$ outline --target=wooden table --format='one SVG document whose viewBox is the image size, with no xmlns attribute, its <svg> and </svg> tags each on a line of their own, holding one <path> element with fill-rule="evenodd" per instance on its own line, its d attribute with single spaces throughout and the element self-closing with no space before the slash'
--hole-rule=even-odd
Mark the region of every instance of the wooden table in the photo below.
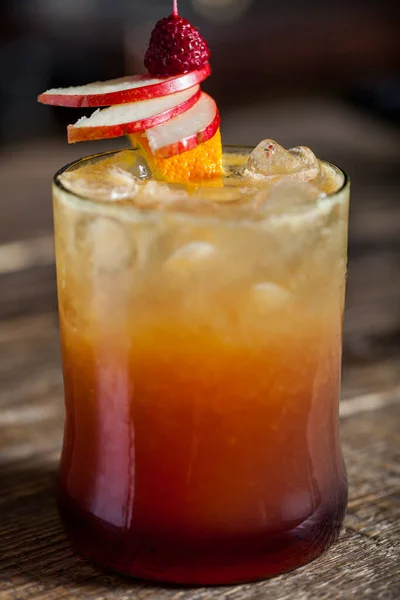
<svg viewBox="0 0 400 600">
<path fill-rule="evenodd" d="M 1 199 L 0 256 L 0 600 L 53 600 L 87 598 L 99 600 L 291 600 L 352 598 L 393 599 L 400 598 L 400 443 L 400 205 L 398 198 L 400 144 L 388 129 L 382 129 L 375 145 L 354 147 L 356 139 L 377 133 L 373 121 L 354 122 L 342 108 L 331 108 L 327 112 L 337 123 L 333 136 L 326 135 L 324 156 L 341 159 L 354 178 L 341 416 L 341 434 L 350 483 L 350 501 L 344 528 L 337 544 L 326 554 L 315 562 L 292 573 L 259 583 L 232 587 L 187 589 L 146 584 L 98 570 L 73 553 L 62 531 L 55 506 L 53 488 L 62 434 L 63 396 L 57 323 L 49 182 L 52 172 L 76 156 L 90 152 L 94 147 L 67 148 L 64 143 L 38 143 L 26 148 L 7 149 L 0 157 Z M 253 138 L 239 141 L 257 141 L 258 134 L 257 118 L 248 121 L 246 132 Z M 319 134 L 322 121 L 307 136 L 322 147 Z M 349 144 L 345 147 L 337 131 L 348 137 Z"/>
</svg>

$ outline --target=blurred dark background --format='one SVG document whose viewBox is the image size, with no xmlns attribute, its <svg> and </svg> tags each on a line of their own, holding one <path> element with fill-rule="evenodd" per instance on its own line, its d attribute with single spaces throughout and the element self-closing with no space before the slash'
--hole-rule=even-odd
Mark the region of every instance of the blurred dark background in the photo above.
<svg viewBox="0 0 400 600">
<path fill-rule="evenodd" d="M 392 334 L 391 346 L 400 347 L 400 315 L 393 302 L 400 292 L 400 3 L 396 0 L 304 0 L 300 3 L 289 0 L 180 0 L 180 13 L 193 22 L 209 42 L 212 52 L 213 75 L 203 86 L 216 98 L 221 110 L 224 142 L 253 145 L 267 137 L 275 139 L 285 146 L 308 145 L 320 156 L 337 163 L 350 173 L 353 182 L 350 239 L 350 269 L 347 329 L 362 320 L 372 342 L 363 340 L 354 351 L 368 354 L 370 343 L 374 345 L 384 329 Z M 42 106 L 36 103 L 37 94 L 51 87 L 75 85 L 142 71 L 143 57 L 150 31 L 157 20 L 171 12 L 171 0 L 2 0 L 0 20 L 0 183 L 1 195 L 0 244 L 16 240 L 51 235 L 52 224 L 50 194 L 51 175 L 62 165 L 80 156 L 126 144 L 124 139 L 67 146 L 65 126 L 77 120 L 82 111 Z M 364 302 L 368 312 L 358 310 Z"/>
</svg>

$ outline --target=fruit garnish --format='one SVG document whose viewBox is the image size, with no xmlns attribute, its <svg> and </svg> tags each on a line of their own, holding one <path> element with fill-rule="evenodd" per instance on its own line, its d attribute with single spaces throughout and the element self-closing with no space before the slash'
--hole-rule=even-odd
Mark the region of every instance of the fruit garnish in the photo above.
<svg viewBox="0 0 400 600">
<path fill-rule="evenodd" d="M 222 147 L 219 127 L 220 123 L 219 111 L 215 102 L 212 98 L 203 92 L 200 99 L 194 107 L 161 125 L 131 136 L 132 145 L 139 145 L 154 175 L 171 183 L 198 182 L 222 176 Z"/>
<path fill-rule="evenodd" d="M 92 140 L 117 137 L 148 129 L 165 122 L 175 116 L 183 113 L 194 106 L 201 97 L 200 85 L 167 96 L 126 104 L 116 105 L 105 109 L 96 111 L 89 117 L 83 117 L 74 125 L 68 126 L 68 139 L 69 143 Z"/>
<path fill-rule="evenodd" d="M 51 89 L 38 96 L 38 101 L 44 104 L 68 107 L 100 107 L 140 101 L 164 96 L 193 87 L 206 79 L 212 72 L 208 63 L 200 69 L 178 76 L 166 78 L 155 78 L 147 74 L 124 77 L 101 82 L 96 82 L 81 86 Z"/>
<path fill-rule="evenodd" d="M 68 127 L 68 143 L 129 135 L 134 145 L 139 146 L 155 176 L 168 182 L 193 183 L 207 182 L 207 185 L 219 185 L 222 180 L 222 149 L 220 131 L 220 118 L 216 102 L 209 96 L 201 92 L 199 84 L 210 75 L 209 50 L 206 42 L 192 25 L 178 14 L 177 1 L 173 0 L 173 14 L 157 23 L 151 36 L 145 62 L 150 74 L 130 76 L 81 86 L 51 89 L 37 97 L 40 103 L 71 107 L 110 107 L 96 111 L 89 117 L 84 117 Z"/>
<path fill-rule="evenodd" d="M 222 176 L 222 161 L 221 138 L 219 127 L 213 137 L 207 141 L 190 150 L 183 153 L 165 158 L 154 156 L 151 152 L 146 137 L 140 138 L 140 134 L 131 137 L 134 145 L 138 145 L 142 151 L 153 174 L 157 178 L 172 183 L 198 183 L 216 181 Z"/>
<path fill-rule="evenodd" d="M 154 76 L 170 76 L 181 74 L 200 69 L 206 65 L 210 56 L 210 52 L 207 43 L 196 28 L 178 14 L 177 0 L 173 1 L 173 11 L 171 15 L 158 21 L 152 32 L 144 63 L 150 74 Z"/>
<path fill-rule="evenodd" d="M 155 176 L 171 183 L 204 183 L 212 181 L 218 182 L 222 175 L 222 149 L 220 129 L 218 128 L 213 137 L 194 148 L 181 154 L 164 158 L 159 158 L 151 154 L 147 153 L 147 159 L 152 170 Z"/>
<path fill-rule="evenodd" d="M 190 109 L 175 118 L 171 119 L 159 126 L 150 129 L 146 131 L 146 135 L 152 154 L 160 158 L 165 158 L 188 151 L 209 140 L 216 132 L 220 124 L 220 118 L 218 109 L 214 100 L 202 91 L 199 101 Z"/>
</svg>

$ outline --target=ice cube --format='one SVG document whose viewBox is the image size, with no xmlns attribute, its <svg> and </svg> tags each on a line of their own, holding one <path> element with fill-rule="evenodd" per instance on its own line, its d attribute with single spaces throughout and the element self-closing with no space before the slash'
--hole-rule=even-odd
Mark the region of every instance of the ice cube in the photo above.
<svg viewBox="0 0 400 600">
<path fill-rule="evenodd" d="M 286 178 L 272 184 L 268 189 L 262 190 L 257 194 L 255 201 L 256 206 L 265 210 L 271 210 L 276 215 L 286 213 L 293 209 L 305 208 L 311 205 L 315 205 L 319 198 L 325 195 L 316 187 L 310 183 Z"/>
<path fill-rule="evenodd" d="M 282 287 L 272 282 L 261 282 L 252 286 L 251 291 L 251 301 L 252 305 L 257 311 L 264 312 L 268 312 L 279 309 L 286 309 L 292 297 L 291 293 Z"/>
<path fill-rule="evenodd" d="M 114 153 L 98 161 L 96 164 L 101 165 L 118 167 L 126 172 L 130 173 L 136 180 L 143 180 L 151 178 L 151 170 L 145 158 L 136 150 L 130 149 L 128 150 L 123 150 Z"/>
<path fill-rule="evenodd" d="M 344 177 L 342 172 L 336 167 L 328 163 L 321 163 L 321 170 L 318 179 L 315 183 L 326 195 L 331 194 L 336 192 L 340 189 L 344 182 Z"/>
<path fill-rule="evenodd" d="M 309 181 L 318 176 L 320 169 L 319 161 L 310 149 L 302 146 L 286 150 L 274 141 L 268 139 L 263 141 L 255 148 L 247 159 L 244 171 L 244 176 L 261 180 L 266 179 L 272 179 L 284 176 L 299 179 L 303 181 Z"/>
<path fill-rule="evenodd" d="M 90 259 L 95 274 L 115 274 L 132 267 L 136 263 L 137 251 L 134 242 L 126 228 L 114 219 L 105 217 L 97 218 L 87 222 L 84 232 L 84 236 L 81 240 L 80 248 L 84 252 L 89 252 Z M 81 227 L 80 236 L 83 233 Z"/>
<path fill-rule="evenodd" d="M 136 192 L 138 185 L 135 176 L 118 166 L 100 163 L 98 164 L 90 164 L 65 173 L 59 177 L 63 186 L 71 192 L 79 196 L 93 200 L 104 202 L 116 202 L 125 200 L 131 198 Z"/>
<path fill-rule="evenodd" d="M 193 241 L 175 251 L 167 260 L 165 264 L 165 267 L 169 273 L 182 274 L 186 274 L 192 272 L 193 268 L 197 268 L 205 266 L 213 259 L 216 253 L 215 247 L 210 243 L 202 241 Z"/>
<path fill-rule="evenodd" d="M 169 209 L 173 208 L 178 209 L 184 207 L 189 197 L 189 195 L 187 191 L 178 185 L 170 185 L 156 181 L 147 181 L 139 185 L 134 199 L 135 205 L 141 208 L 150 208 Z"/>
</svg>

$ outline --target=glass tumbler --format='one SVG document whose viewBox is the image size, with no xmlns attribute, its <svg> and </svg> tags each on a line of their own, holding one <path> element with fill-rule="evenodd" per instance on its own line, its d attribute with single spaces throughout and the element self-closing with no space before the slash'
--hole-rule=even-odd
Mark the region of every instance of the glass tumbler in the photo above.
<svg viewBox="0 0 400 600">
<path fill-rule="evenodd" d="M 194 211 L 177 209 L 139 208 L 132 203 L 97 201 L 76 195 L 62 185 L 61 174 L 104 159 L 104 155 L 81 160 L 61 170 L 54 179 L 54 211 L 59 308 L 65 391 L 66 422 L 58 485 L 58 505 L 67 532 L 77 550 L 99 564 L 135 577 L 184 584 L 226 584 L 260 579 L 298 567 L 321 555 L 338 536 L 347 504 L 347 480 L 340 447 L 338 424 L 348 218 L 349 180 L 337 169 L 343 183 L 338 191 L 307 206 L 274 204 L 253 216 L 232 205 L 231 210 Z"/>
</svg>

